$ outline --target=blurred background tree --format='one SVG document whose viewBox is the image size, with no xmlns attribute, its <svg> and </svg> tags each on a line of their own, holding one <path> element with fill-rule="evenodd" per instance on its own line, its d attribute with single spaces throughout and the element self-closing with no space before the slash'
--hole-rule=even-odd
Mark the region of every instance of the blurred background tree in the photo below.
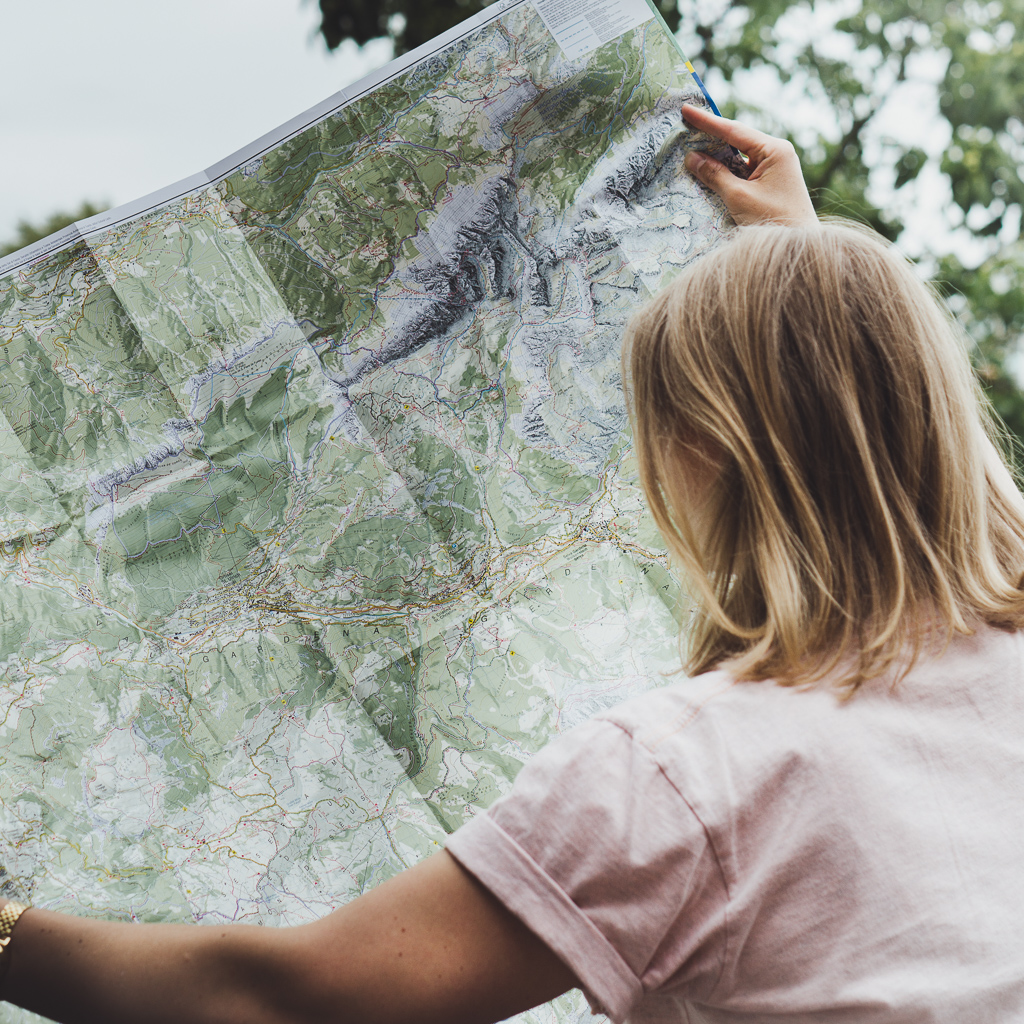
<svg viewBox="0 0 1024 1024">
<path fill-rule="evenodd" d="M 52 215 L 45 221 L 37 225 L 23 220 L 18 223 L 16 236 L 7 243 L 0 243 L 0 257 L 8 255 L 70 225 L 76 221 L 90 217 L 108 208 L 85 201 L 75 213 L 58 212 Z"/>
<path fill-rule="evenodd" d="M 943 0 L 698 0 L 655 0 L 688 57 L 702 70 L 725 112 L 791 139 L 800 151 L 814 202 L 821 213 L 848 216 L 868 223 L 913 255 L 939 288 L 972 337 L 974 363 L 996 409 L 1016 436 L 1024 441 L 1024 366 L 1020 354 L 1024 323 L 1024 248 L 1020 240 L 1024 163 L 1024 0 L 947 2 Z M 332 49 L 349 37 L 361 45 L 373 37 L 391 36 L 397 55 L 417 46 L 488 5 L 480 0 L 320 0 L 323 38 Z M 908 213 L 923 205 L 936 211 L 927 231 L 905 225 Z"/>
<path fill-rule="evenodd" d="M 329 48 L 334 50 L 346 39 L 351 38 L 361 46 L 373 38 L 391 37 L 396 57 L 413 49 L 489 5 L 490 0 L 381 0 L 318 0 L 322 16 L 321 33 Z M 654 0 L 673 31 L 677 31 L 680 20 L 676 0 Z"/>
</svg>

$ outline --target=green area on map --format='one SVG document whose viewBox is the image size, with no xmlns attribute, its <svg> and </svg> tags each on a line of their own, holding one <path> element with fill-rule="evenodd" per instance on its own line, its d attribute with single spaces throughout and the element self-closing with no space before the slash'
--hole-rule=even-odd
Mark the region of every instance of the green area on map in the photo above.
<svg viewBox="0 0 1024 1024">
<path fill-rule="evenodd" d="M 679 103 L 699 93 L 674 42 L 656 18 L 574 62 L 566 60 L 531 5 L 520 5 L 425 58 L 219 181 L 0 278 L 0 697 L 0 854 L 8 890 L 55 909 L 127 919 L 295 923 L 319 916 L 443 845 L 446 835 L 508 788 L 522 762 L 553 736 L 621 698 L 658 684 L 677 661 L 677 589 L 636 485 L 619 364 L 622 326 L 634 308 L 721 235 L 725 216 L 681 170 L 682 148 L 661 145 L 680 129 Z"/>
</svg>

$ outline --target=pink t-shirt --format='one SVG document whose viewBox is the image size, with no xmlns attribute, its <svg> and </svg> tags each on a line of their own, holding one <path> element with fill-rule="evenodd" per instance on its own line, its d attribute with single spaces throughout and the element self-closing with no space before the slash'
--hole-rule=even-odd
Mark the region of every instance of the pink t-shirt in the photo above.
<svg viewBox="0 0 1024 1024">
<path fill-rule="evenodd" d="M 897 687 L 875 680 L 844 704 L 825 686 L 803 691 L 767 683 L 737 683 L 721 672 L 672 683 L 606 713 L 552 742 L 522 770 L 511 793 L 450 837 L 448 850 L 574 970 L 594 1009 L 635 1022 L 870 1022 L 988 1024 L 1024 1019 L 1024 634 L 984 629 L 971 638 L 956 638 L 941 657 L 921 661 Z"/>
</svg>

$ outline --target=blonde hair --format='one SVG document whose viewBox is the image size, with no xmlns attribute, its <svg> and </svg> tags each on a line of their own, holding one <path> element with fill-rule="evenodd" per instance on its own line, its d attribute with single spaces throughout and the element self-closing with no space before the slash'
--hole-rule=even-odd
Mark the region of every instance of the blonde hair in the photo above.
<svg viewBox="0 0 1024 1024">
<path fill-rule="evenodd" d="M 905 672 L 919 655 L 924 635 L 970 633 L 980 621 L 1013 631 L 1024 624 L 1024 504 L 993 441 L 999 439 L 955 325 L 909 264 L 872 233 L 848 224 L 828 223 L 815 227 L 758 226 L 738 229 L 727 242 L 695 264 L 631 319 L 623 358 L 641 480 L 655 520 L 699 603 L 689 632 L 688 672 L 698 673 L 728 662 L 736 677 L 799 684 L 829 676 L 849 691 L 894 666 Z"/>
</svg>

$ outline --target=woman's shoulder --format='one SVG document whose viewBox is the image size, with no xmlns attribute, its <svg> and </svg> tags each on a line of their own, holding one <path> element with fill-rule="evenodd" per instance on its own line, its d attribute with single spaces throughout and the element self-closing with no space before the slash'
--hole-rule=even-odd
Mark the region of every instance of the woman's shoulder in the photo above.
<svg viewBox="0 0 1024 1024">
<path fill-rule="evenodd" d="M 653 751 L 671 737 L 686 733 L 695 734 L 707 728 L 722 729 L 730 720 L 737 727 L 763 725 L 767 716 L 793 714 L 792 707 L 798 699 L 806 703 L 835 703 L 841 699 L 840 695 L 824 686 L 800 689 L 780 685 L 773 680 L 750 681 L 740 680 L 726 668 L 694 676 L 671 679 L 596 716 L 597 720 L 609 722 L 629 734 L 633 741 Z"/>
<path fill-rule="evenodd" d="M 969 635 L 957 635 L 924 648 L 906 673 L 898 666 L 886 675 L 866 682 L 852 696 L 827 676 L 812 685 L 787 686 L 770 679 L 755 681 L 740 680 L 727 668 L 670 680 L 597 716 L 615 725 L 652 752 L 674 743 L 693 745 L 728 742 L 733 757 L 752 746 L 761 750 L 773 747 L 787 753 L 799 746 L 831 744 L 836 736 L 868 729 L 916 728 L 922 723 L 911 720 L 962 714 L 1019 715 L 1024 722 L 1024 632 L 1009 632 L 981 624 Z"/>
</svg>

